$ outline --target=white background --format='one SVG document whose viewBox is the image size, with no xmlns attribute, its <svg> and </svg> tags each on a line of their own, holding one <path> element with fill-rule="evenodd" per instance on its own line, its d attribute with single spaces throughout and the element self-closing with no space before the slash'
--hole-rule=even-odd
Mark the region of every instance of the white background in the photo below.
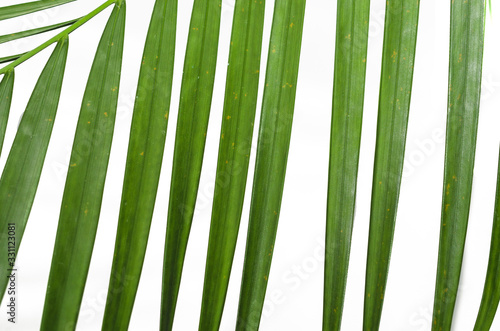
<svg viewBox="0 0 500 331">
<path fill-rule="evenodd" d="M 323 255 L 333 71 L 336 1 L 309 0 L 307 4 L 294 123 L 280 223 L 260 330 L 320 330 L 322 321 Z M 447 92 L 449 17 L 449 1 L 422 1 L 405 165 L 391 265 L 381 326 L 384 331 L 413 331 L 430 330 L 440 222 Z M 35 330 L 39 328 L 67 167 L 81 101 L 88 73 L 99 38 L 109 13 L 109 9 L 71 35 L 69 56 L 58 114 L 36 198 L 18 257 L 19 279 L 19 323 L 13 328 L 8 325 L 3 302 L 0 317 L 0 330 Z M 493 214 L 499 140 L 500 68 L 499 20 L 492 19 L 498 12 L 493 7 L 493 14 L 487 17 L 482 97 L 471 213 L 459 296 L 455 312 L 454 330 L 472 330 L 480 302 L 487 264 Z M 118 114 L 99 227 L 77 330 L 99 330 L 101 325 L 113 253 L 131 118 L 141 56 L 154 0 L 128 1 L 126 38 Z M 203 282 L 226 72 L 234 0 L 223 0 L 219 58 L 205 158 L 198 201 L 188 248 L 174 326 L 174 330 L 197 330 Z M 361 330 L 371 187 L 375 141 L 385 0 L 372 0 L 366 92 L 356 214 L 350 268 L 342 330 Z M 172 102 L 163 168 L 145 264 L 129 330 L 157 330 L 159 323 L 161 275 L 169 189 L 180 85 L 192 0 L 179 1 L 176 58 Z M 4 166 L 19 120 L 38 77 L 53 47 L 18 67 L 12 107 L 0 168 Z M 249 203 L 255 153 L 253 149 L 247 192 L 240 233 L 221 330 L 234 330 L 248 221 Z M 62 21 L 83 15 L 99 5 L 103 0 L 87 0 L 0 23 L 1 34 Z M 31 49 L 49 37 L 45 35 L 1 45 L 0 57 Z M 274 1 L 267 1 L 262 67 L 264 73 Z M 22 2 L 18 0 L 3 0 L 1 6 Z M 264 75 L 262 73 L 259 98 L 261 98 Z M 500 330 L 499 319 L 491 330 Z"/>
</svg>

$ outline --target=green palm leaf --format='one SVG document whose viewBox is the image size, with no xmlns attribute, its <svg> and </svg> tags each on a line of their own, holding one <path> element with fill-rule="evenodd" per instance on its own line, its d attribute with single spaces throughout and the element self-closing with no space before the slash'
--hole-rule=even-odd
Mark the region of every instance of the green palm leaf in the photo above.
<svg viewBox="0 0 500 331">
<path fill-rule="evenodd" d="M 103 324 L 103 330 L 126 330 L 129 324 L 145 254 L 159 180 L 165 142 L 170 102 L 174 61 L 177 6 L 177 0 L 157 0 L 153 12 L 143 55 L 131 131 L 118 228 L 114 258 Z"/>
<path fill-rule="evenodd" d="M 208 251 L 199 330 L 205 331 L 218 330 L 221 321 L 237 239 L 243 205 L 249 162 L 257 100 L 265 5 L 265 1 L 237 0 L 235 6 L 225 96 L 215 189 Z"/>
<path fill-rule="evenodd" d="M 499 162 L 497 181 L 497 187 L 495 205 L 493 226 L 489 259 L 488 268 L 483 293 L 481 303 L 476 322 L 474 327 L 474 331 L 485 331 L 490 330 L 492 324 L 500 301 L 500 285 L 498 280 L 500 279 L 500 160 Z"/>
<path fill-rule="evenodd" d="M 14 80 L 15 75 L 13 70 L 6 73 L 0 83 L 0 153 L 1 153 L 7 125 L 10 109 L 13 90 Z"/>
<path fill-rule="evenodd" d="M 76 0 L 41 0 L 37 1 L 29 2 L 4 7 L 0 7 L 0 21 L 3 20 L 20 16 L 43 10 L 75 1 Z"/>
<path fill-rule="evenodd" d="M 100 41 L 90 73 L 82 104 L 74 141 L 61 209 L 58 229 L 45 301 L 41 330 L 61 330 L 74 329 L 76 324 L 90 262 L 100 210 L 112 138 L 117 105 L 123 47 L 125 22 L 125 2 L 118 2 L 114 7 Z"/>
<path fill-rule="evenodd" d="M 0 64 L 2 64 L 8 62 L 14 61 L 18 59 L 26 53 L 24 53 L 20 54 L 11 55 L 4 57 L 0 57 Z"/>
<path fill-rule="evenodd" d="M 166 330 L 172 329 L 182 270 L 198 189 L 206 138 L 215 74 L 219 34 L 221 11 L 221 0 L 194 0 L 186 52 L 182 82 L 174 154 L 168 213 L 163 272 L 161 315 L 160 330 Z"/>
<path fill-rule="evenodd" d="M 275 4 L 271 35 L 261 118 L 257 150 L 255 171 L 245 259 L 238 311 L 236 330 L 258 330 L 271 264 L 273 249 L 276 236 L 281 202 L 283 191 L 290 140 L 300 55 L 305 7 L 305 0 L 277 0 Z"/>
<path fill-rule="evenodd" d="M 41 74 L 34 89 L 23 115 L 0 180 L 0 240 L 1 247 L 7 247 L 8 237 L 8 225 L 14 224 L 16 231 L 16 255 L 20 246 L 29 215 L 35 196 L 53 127 L 61 91 L 68 49 L 68 38 L 63 38 L 58 43 Z M 0 299 L 4 295 L 7 284 L 8 269 L 1 267 L 0 272 Z M 8 266 L 7 257 L 4 253 L 0 258 L 1 266 Z M 11 74 L 12 79 L 15 75 Z"/>
<path fill-rule="evenodd" d="M 432 330 L 450 330 L 459 282 L 466 235 L 470 203 L 477 132 L 481 85 L 484 33 L 485 4 L 484 0 L 469 1 L 455 1 L 451 0 L 451 11 L 448 108 L 443 196 L 441 220 L 441 227 L 433 317 Z"/>
<path fill-rule="evenodd" d="M 79 20 L 77 19 L 67 21 L 47 26 L 33 29 L 0 36 L 0 44 L 19 39 L 40 34 L 58 29 L 64 27 L 69 26 L 77 22 Z"/>
<path fill-rule="evenodd" d="M 403 166 L 404 155 L 413 76 L 419 8 L 419 1 L 396 0 L 387 2 L 386 9 L 384 40 L 376 144 L 370 222 L 364 308 L 364 323 L 363 330 L 378 330 L 381 317 L 393 239 Z"/>
<path fill-rule="evenodd" d="M 325 276 L 323 318 L 323 330 L 340 330 L 349 261 L 354 215 L 356 188 L 360 146 L 367 54 L 370 0 L 342 0 L 337 3 L 337 18 L 335 66 L 333 100 L 332 124 L 330 144 L 330 159 L 327 212 L 327 223 L 325 257 Z"/>
</svg>

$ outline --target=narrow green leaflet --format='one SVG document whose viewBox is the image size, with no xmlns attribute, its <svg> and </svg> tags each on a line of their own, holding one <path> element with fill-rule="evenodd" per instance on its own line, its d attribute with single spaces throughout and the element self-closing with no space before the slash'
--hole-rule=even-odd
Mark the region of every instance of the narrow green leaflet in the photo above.
<svg viewBox="0 0 500 331">
<path fill-rule="evenodd" d="M 24 54 L 17 54 L 4 57 L 0 57 L 0 64 L 17 60 L 19 58 L 26 53 L 22 53 Z"/>
<path fill-rule="evenodd" d="M 221 321 L 237 239 L 243 206 L 257 101 L 262 41 L 265 5 L 265 1 L 243 0 L 237 0 L 235 5 L 231 41 L 222 124 L 212 216 L 200 321 L 199 330 L 203 331 L 218 330 Z"/>
<path fill-rule="evenodd" d="M 221 11 L 221 0 L 195 0 L 194 2 L 186 51 L 180 98 L 171 182 L 163 270 L 160 330 L 172 330 L 184 259 L 195 206 L 201 171 L 214 83 L 217 56 Z"/>
<path fill-rule="evenodd" d="M 450 330 L 459 282 L 467 228 L 471 195 L 476 142 L 480 99 L 483 55 L 485 7 L 484 0 L 468 1 L 455 1 L 451 0 L 451 9 L 448 102 L 448 110 L 446 140 L 441 226 L 433 317 L 432 330 Z"/>
<path fill-rule="evenodd" d="M 143 264 L 159 180 L 165 142 L 171 94 L 174 60 L 177 9 L 177 0 L 157 0 L 153 12 L 143 55 L 130 137 L 118 229 L 113 264 L 102 330 L 127 330 L 129 324 Z"/>
<path fill-rule="evenodd" d="M 125 19 L 125 2 L 116 4 L 111 14 L 100 41 L 90 73 L 83 99 L 75 136 L 63 198 L 55 245 L 45 301 L 41 330 L 73 330 L 76 325 L 93 248 L 100 211 L 104 186 L 112 139 L 117 105 L 124 37 Z"/>
<path fill-rule="evenodd" d="M 3 20 L 20 16 L 46 9 L 72 2 L 76 0 L 38 0 L 40 1 L 35 1 L 13 5 L 4 7 L 0 7 L 0 21 Z"/>
<path fill-rule="evenodd" d="M 330 145 L 330 159 L 328 191 L 325 257 L 325 276 L 323 318 L 323 330 L 340 330 L 349 261 L 353 224 L 358 166 L 361 134 L 367 54 L 370 0 L 340 0 L 337 4 L 337 20 L 332 122 Z"/>
<path fill-rule="evenodd" d="M 499 163 L 497 181 L 497 187 L 495 205 L 493 226 L 488 267 L 483 293 L 481 303 L 476 322 L 474 327 L 474 331 L 485 331 L 490 330 L 492 324 L 500 301 L 500 284 L 498 280 L 500 279 L 500 160 Z"/>
<path fill-rule="evenodd" d="M 413 76 L 419 9 L 419 0 L 396 0 L 386 2 L 386 14 L 380 91 L 375 158 L 372 194 L 367 264 L 364 309 L 364 323 L 363 330 L 378 330 L 381 317 L 396 219 L 402 173 Z"/>
<path fill-rule="evenodd" d="M 277 0 L 275 4 L 267 67 L 261 119 L 260 123 L 252 197 L 244 266 L 239 303 L 236 330 L 258 330 L 260 321 L 271 264 L 285 179 L 286 167 L 290 142 L 302 37 L 305 8 L 305 0 Z"/>
<path fill-rule="evenodd" d="M 77 22 L 79 20 L 77 19 L 67 21 L 47 26 L 33 29 L 0 36 L 0 44 L 19 39 L 40 34 L 58 29 L 64 27 L 71 25 Z"/>
<path fill-rule="evenodd" d="M 13 70 L 5 74 L 0 84 L 0 153 L 1 153 L 7 125 L 10 109 L 13 90 L 14 80 L 15 75 Z"/>
<path fill-rule="evenodd" d="M 19 249 L 37 189 L 55 118 L 61 91 L 68 49 L 68 38 L 63 38 L 58 43 L 41 74 L 34 89 L 23 115 L 0 180 L 0 247 L 8 247 L 9 243 L 15 240 L 15 251 L 9 250 L 9 255 L 5 254 L 0 255 L 0 302 L 7 286 L 9 270 L 5 267 L 14 268 L 15 258 Z M 9 239 L 8 229 L 15 229 L 15 239 Z M 10 74 L 12 81 L 15 76 Z"/>
</svg>

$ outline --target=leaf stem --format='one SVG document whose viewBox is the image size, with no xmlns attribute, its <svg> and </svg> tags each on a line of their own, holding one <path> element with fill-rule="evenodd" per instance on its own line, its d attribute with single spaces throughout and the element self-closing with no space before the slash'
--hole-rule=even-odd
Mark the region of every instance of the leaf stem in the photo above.
<svg viewBox="0 0 500 331">
<path fill-rule="evenodd" d="M 40 52 L 52 44 L 56 42 L 62 38 L 66 37 L 72 32 L 90 20 L 111 5 L 118 2 L 121 2 L 121 0 L 107 0 L 107 1 L 86 15 L 81 18 L 73 24 L 61 32 L 40 45 L 32 50 L 24 54 L 16 60 L 8 65 L 0 69 L 0 75 L 5 73 L 11 70 Z"/>
</svg>

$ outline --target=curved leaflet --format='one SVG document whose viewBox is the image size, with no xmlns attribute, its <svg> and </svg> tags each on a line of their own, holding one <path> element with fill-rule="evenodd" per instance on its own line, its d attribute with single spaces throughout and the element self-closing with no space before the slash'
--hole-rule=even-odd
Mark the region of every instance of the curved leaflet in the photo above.
<svg viewBox="0 0 500 331">
<path fill-rule="evenodd" d="M 117 105 L 124 37 L 125 19 L 125 1 L 115 5 L 99 43 L 89 76 L 83 99 L 75 135 L 61 208 L 59 221 L 40 330 L 48 330 L 53 331 L 75 329 L 95 239 L 112 139 Z"/>
<path fill-rule="evenodd" d="M 275 4 L 266 75 L 266 86 L 264 91 L 257 149 L 255 170 L 243 275 L 240 293 L 236 330 L 258 330 L 261 316 L 272 258 L 272 254 L 277 231 L 280 207 L 283 192 L 295 100 L 306 0 L 277 0 Z"/>
<path fill-rule="evenodd" d="M 68 51 L 68 38 L 64 38 L 59 41 L 41 74 L 34 89 L 20 123 L 0 180 L 0 247 L 8 247 L 8 226 L 15 226 L 15 256 L 19 249 L 36 193 L 42 170 L 54 123 L 60 96 Z M 4 295 L 8 279 L 8 271 L 3 266 L 0 270 L 0 299 Z M 0 254 L 0 265 L 13 267 L 5 254 Z"/>
<path fill-rule="evenodd" d="M 347 279 L 354 215 L 363 110 L 367 54 L 370 0 L 342 0 L 337 2 L 337 19 L 332 120 L 330 144 L 330 158 L 328 192 L 325 252 L 325 272 L 323 318 L 323 330 L 340 330 Z"/>
<path fill-rule="evenodd" d="M 378 330 L 381 318 L 395 226 L 402 174 L 413 77 L 419 10 L 419 0 L 396 0 L 386 2 L 386 14 L 378 116 L 374 171 L 373 176 L 371 208 L 364 306 L 364 315 L 363 330 L 370 331 Z"/>
<path fill-rule="evenodd" d="M 177 8 L 177 0 L 157 0 L 154 7 L 142 59 L 131 130 L 129 144 L 114 256 L 102 329 L 107 330 L 127 330 L 129 325 L 143 265 L 155 202 L 163 156 L 168 120 L 173 75 Z"/>
<path fill-rule="evenodd" d="M 237 0 L 235 5 L 225 96 L 217 170 L 212 216 L 200 321 L 199 326 L 200 331 L 218 330 L 221 321 L 237 239 L 243 205 L 251 148 L 257 100 L 262 42 L 265 5 L 265 1 L 243 0 Z"/>
<path fill-rule="evenodd" d="M 468 221 L 471 195 L 481 88 L 484 33 L 485 4 L 483 0 L 467 1 L 452 1 L 451 6 L 448 105 L 442 209 L 441 214 L 441 226 L 432 329 L 433 331 L 450 330 L 458 289 Z"/>
<path fill-rule="evenodd" d="M 221 0 L 194 0 L 184 65 L 174 152 L 168 212 L 163 270 L 160 330 L 172 330 L 177 299 L 186 249 L 194 211 L 202 165 L 205 144 L 215 75 L 221 12 Z"/>
</svg>

